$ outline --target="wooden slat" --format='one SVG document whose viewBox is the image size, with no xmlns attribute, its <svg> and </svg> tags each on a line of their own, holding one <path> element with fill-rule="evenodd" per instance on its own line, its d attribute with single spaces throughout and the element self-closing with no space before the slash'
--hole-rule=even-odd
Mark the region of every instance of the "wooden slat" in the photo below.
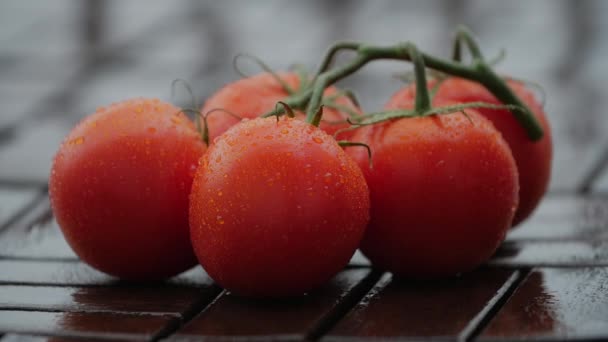
<svg viewBox="0 0 608 342">
<path fill-rule="evenodd" d="M 27 188 L 23 189 L 0 187 L 0 232 L 9 224 L 11 219 L 15 218 L 15 215 L 31 204 L 39 193 L 39 191 L 35 189 L 29 189 Z"/>
<path fill-rule="evenodd" d="M 15 311 L 1 310 L 0 315 L 0 331 L 22 334 L 36 334 L 83 338 L 96 337 L 118 338 L 132 340 L 149 339 L 168 327 L 177 324 L 176 319 L 168 316 L 146 316 L 103 313 L 45 312 Z"/>
<path fill-rule="evenodd" d="M 516 291 L 510 299 L 485 330 L 480 337 L 481 341 L 502 339 L 509 340 L 526 340 L 539 338 L 544 340 L 587 339 L 597 338 L 599 340 L 608 336 L 608 267 L 568 269 L 542 268 L 534 270 Z"/>
<path fill-rule="evenodd" d="M 506 241 L 537 240 L 541 241 L 562 240 L 585 240 L 608 239 L 608 198 L 597 196 L 554 195 L 545 197 L 536 211 L 531 217 L 509 233 Z"/>
<path fill-rule="evenodd" d="M 0 259 L 0 284 L 40 284 L 76 286 L 89 285 L 109 285 L 117 283 L 118 280 L 93 269 L 81 262 L 61 261 L 38 261 L 22 260 Z"/>
<path fill-rule="evenodd" d="M 358 249 L 354 254 L 349 262 L 349 266 L 354 267 L 368 267 L 372 264 L 371 263 Z"/>
<path fill-rule="evenodd" d="M 46 285 L 69 286 L 108 286 L 121 284 L 119 280 L 95 270 L 83 263 L 78 261 L 52 261 L 22 260 L 0 259 L 0 284 L 9 285 L 21 284 L 26 285 Z M 169 283 L 187 286 L 209 286 L 212 282 L 208 275 L 204 272 L 200 266 L 194 268 L 168 280 Z"/>
<path fill-rule="evenodd" d="M 96 339 L 92 337 L 82 338 L 67 337 L 47 336 L 41 336 L 18 334 L 8 334 L 0 338 L 0 342 L 75 342 L 98 341 L 108 341 L 108 338 Z M 111 339 L 110 341 L 118 342 L 119 341 L 129 341 L 124 339 Z"/>
<path fill-rule="evenodd" d="M 0 310 L 56 311 L 83 312 L 116 312 L 145 314 L 149 315 L 158 314 L 181 317 L 184 312 L 196 302 L 207 298 L 207 303 L 220 291 L 211 286 L 203 288 L 165 285 L 143 284 L 138 286 L 90 287 L 64 287 L 42 286 L 0 285 Z"/>
<path fill-rule="evenodd" d="M 50 173 L 52 159 L 58 148 L 61 141 L 69 130 L 70 125 L 57 120 L 46 120 L 33 122 L 28 125 L 19 127 L 15 132 L 16 136 L 14 141 L 7 145 L 0 146 L 0 178 L 4 180 L 42 182 L 46 182 Z"/>
<path fill-rule="evenodd" d="M 493 258 L 488 263 L 491 265 L 504 267 L 505 266 L 518 268 L 523 267 L 546 266 L 567 267 L 608 265 L 608 240 L 593 240 L 591 241 L 553 241 L 505 242 L 499 249 Z"/>
<path fill-rule="evenodd" d="M 77 257 L 65 240 L 60 229 L 51 213 L 48 197 L 45 194 L 44 197 L 35 209 L 39 213 L 37 217 L 24 218 L 20 223 L 13 224 L 11 228 L 0 234 L 0 258 L 38 259 L 43 260 L 56 259 L 67 260 L 76 260 Z"/>
<path fill-rule="evenodd" d="M 469 324 L 479 320 L 478 313 L 489 310 L 488 303 L 494 303 L 496 294 L 503 294 L 506 287 L 511 286 L 517 274 L 512 271 L 481 269 L 457 278 L 440 280 L 420 281 L 401 279 L 395 279 L 389 274 L 384 275 L 371 292 L 330 331 L 327 337 L 330 340 L 340 340 L 347 337 L 368 338 L 372 337 L 377 338 L 428 339 L 432 338 L 457 339 L 461 334 L 465 335 L 476 328 Z"/>
<path fill-rule="evenodd" d="M 290 339 L 301 340 L 309 337 L 313 338 L 320 334 L 339 317 L 362 297 L 368 289 L 372 287 L 379 276 L 375 273 L 371 273 L 369 269 L 349 269 L 341 272 L 326 286 L 305 296 L 293 298 L 270 300 L 272 299 L 257 300 L 238 297 L 225 293 L 202 313 L 190 322 L 175 335 L 175 339 L 196 339 L 200 338 L 211 339 L 217 338 L 260 339 Z"/>
</svg>

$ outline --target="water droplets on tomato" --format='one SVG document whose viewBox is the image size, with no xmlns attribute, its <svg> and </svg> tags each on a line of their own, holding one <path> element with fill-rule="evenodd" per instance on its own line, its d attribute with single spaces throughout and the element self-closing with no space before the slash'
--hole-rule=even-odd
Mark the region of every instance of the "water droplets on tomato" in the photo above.
<svg viewBox="0 0 608 342">
<path fill-rule="evenodd" d="M 83 144 L 85 140 L 84 136 L 81 136 L 77 137 L 68 141 L 68 145 L 79 145 Z"/>
<path fill-rule="evenodd" d="M 189 175 L 190 177 L 194 177 L 196 173 L 197 166 L 195 164 L 191 164 L 189 168 Z"/>
</svg>

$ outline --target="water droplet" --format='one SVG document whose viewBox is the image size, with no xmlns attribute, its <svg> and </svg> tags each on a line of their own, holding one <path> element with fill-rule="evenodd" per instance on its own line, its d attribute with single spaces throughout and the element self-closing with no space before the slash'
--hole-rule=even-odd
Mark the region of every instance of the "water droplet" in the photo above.
<svg viewBox="0 0 608 342">
<path fill-rule="evenodd" d="M 313 137 L 313 141 L 316 143 L 321 144 L 323 141 L 321 138 L 317 137 Z"/>
<path fill-rule="evenodd" d="M 181 118 L 180 118 L 177 116 L 173 116 L 172 115 L 171 120 L 174 124 L 180 124 L 182 122 Z"/>
<path fill-rule="evenodd" d="M 222 195 L 223 197 L 223 192 L 222 191 L 218 191 L 217 194 L 217 195 L 221 197 Z"/>
<path fill-rule="evenodd" d="M 141 113 L 143 112 L 143 108 L 141 107 L 137 107 L 135 110 L 136 113 Z"/>
<path fill-rule="evenodd" d="M 221 218 L 223 217 L 218 215 L 216 219 L 217 219 L 217 223 L 221 225 L 223 225 L 225 222 L 223 218 Z"/>
<path fill-rule="evenodd" d="M 79 145 L 83 143 L 84 142 L 84 138 L 83 136 L 79 136 L 79 137 L 73 139 L 68 142 L 68 144 L 73 145 Z"/>
<path fill-rule="evenodd" d="M 273 138 L 273 136 L 271 135 L 267 135 L 263 137 L 268 140 L 272 140 Z"/>
<path fill-rule="evenodd" d="M 158 130 L 154 127 L 150 127 L 147 129 L 149 133 L 154 133 Z"/>
<path fill-rule="evenodd" d="M 285 129 L 281 130 L 281 133 L 284 134 L 288 134 L 289 132 L 289 130 L 288 129 Z"/>
</svg>

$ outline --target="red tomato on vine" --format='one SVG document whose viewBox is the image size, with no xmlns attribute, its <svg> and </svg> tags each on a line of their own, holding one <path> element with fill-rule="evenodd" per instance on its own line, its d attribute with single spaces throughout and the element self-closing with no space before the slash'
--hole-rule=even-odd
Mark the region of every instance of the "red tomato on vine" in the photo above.
<svg viewBox="0 0 608 342">
<path fill-rule="evenodd" d="M 413 277 L 433 277 L 448 276 L 474 269 L 490 257 L 502 241 L 512 221 L 518 201 L 518 181 L 516 165 L 508 146 L 490 122 L 474 110 L 466 109 L 467 116 L 457 113 L 396 119 L 358 129 L 351 140 L 369 144 L 373 157 L 373 168 L 369 167 L 367 154 L 359 149 L 346 149 L 362 169 L 370 189 L 371 207 L 370 221 L 360 249 L 377 267 L 402 275 Z"/>
<path fill-rule="evenodd" d="M 273 296 L 298 295 L 318 287 L 332 277 L 346 265 L 359 244 L 369 217 L 369 192 L 360 169 L 331 136 L 314 126 L 303 121 L 285 117 L 278 119 L 273 117 L 247 120 L 233 127 L 220 136 L 204 156 L 197 170 L 190 198 L 190 224 L 192 244 L 201 264 L 212 278 L 223 287 L 240 295 L 257 296 Z"/>
<path fill-rule="evenodd" d="M 144 99 L 133 99 L 114 104 L 106 108 L 101 108 L 80 122 L 67 136 L 55 156 L 49 183 L 50 198 L 55 216 L 68 243 L 82 260 L 99 270 L 118 277 L 131 280 L 152 280 L 166 278 L 186 270 L 197 263 L 189 241 L 188 216 L 188 197 L 197 161 L 206 149 L 192 123 L 176 107 L 158 100 Z"/>
<path fill-rule="evenodd" d="M 520 202 L 513 223 L 513 227 L 525 220 L 536 208 L 546 191 L 550 180 L 552 153 L 552 137 L 550 127 L 546 115 L 541 106 L 530 91 L 526 89 L 522 83 L 514 81 L 506 82 L 516 95 L 528 106 L 543 129 L 545 135 L 538 141 L 531 141 L 524 129 L 507 109 L 498 109 L 478 108 L 477 111 L 489 119 L 500 132 L 509 145 L 518 167 L 520 188 Z M 458 78 L 449 78 L 441 82 L 433 101 L 474 102 L 479 101 L 494 104 L 501 104 L 488 90 L 478 83 Z M 411 85 L 395 93 L 385 106 L 388 109 L 411 108 L 415 97 L 415 86 Z M 430 82 L 428 87 L 433 87 L 435 82 Z"/>
<path fill-rule="evenodd" d="M 256 118 L 274 109 L 279 101 L 284 101 L 289 96 L 288 92 L 275 77 L 280 77 L 285 84 L 292 89 L 297 91 L 301 83 L 300 77 L 295 73 L 281 73 L 276 76 L 270 73 L 262 73 L 257 75 L 236 81 L 225 86 L 210 97 L 204 105 L 200 113 L 204 114 L 212 110 L 220 108 L 244 118 Z M 332 136 L 337 130 L 350 126 L 344 121 L 351 116 L 345 110 L 355 113 L 360 114 L 358 107 L 346 96 L 338 96 L 334 101 L 336 106 L 341 106 L 342 110 L 325 106 L 322 123 L 318 126 Z M 208 117 L 209 136 L 211 142 L 229 128 L 238 123 L 239 119 L 229 115 L 213 114 Z M 325 92 L 325 96 L 339 95 L 336 87 L 330 87 Z M 303 119 L 304 114 L 300 111 L 295 110 L 296 117 Z M 341 135 L 345 140 L 348 136 Z"/>
</svg>

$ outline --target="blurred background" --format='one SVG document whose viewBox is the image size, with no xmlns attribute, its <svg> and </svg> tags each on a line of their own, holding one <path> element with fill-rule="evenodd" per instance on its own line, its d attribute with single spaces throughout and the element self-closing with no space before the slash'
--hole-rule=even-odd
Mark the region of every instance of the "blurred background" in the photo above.
<svg viewBox="0 0 608 342">
<path fill-rule="evenodd" d="M 170 84 L 176 77 L 189 81 L 201 101 L 223 85 L 238 78 L 232 67 L 232 57 L 239 52 L 254 54 L 276 69 L 283 69 L 296 62 L 315 68 L 326 48 L 335 40 L 362 40 L 379 44 L 410 40 L 427 52 L 447 56 L 450 52 L 453 29 L 460 23 L 467 25 L 476 33 L 485 54 L 490 58 L 506 47 L 507 56 L 497 69 L 502 73 L 540 83 L 547 93 L 546 110 L 553 127 L 555 152 L 551 192 L 580 192 L 608 190 L 608 175 L 603 171 L 607 163 L 608 131 L 608 99 L 605 82 L 608 78 L 608 1 L 577 0 L 567 1 L 503 1 L 467 0 L 445 1 L 351 1 L 345 0 L 323 1 L 237 1 L 65 0 L 43 1 L 1 0 L 0 5 L 0 184 L 45 184 L 53 155 L 63 137 L 76 122 L 102 105 L 136 96 L 153 97 L 170 100 Z M 344 81 L 343 85 L 356 90 L 366 111 L 378 108 L 403 84 L 391 75 L 410 69 L 408 63 L 376 62 L 355 76 Z M 259 72 L 253 65 L 246 65 L 247 73 Z"/>
</svg>

